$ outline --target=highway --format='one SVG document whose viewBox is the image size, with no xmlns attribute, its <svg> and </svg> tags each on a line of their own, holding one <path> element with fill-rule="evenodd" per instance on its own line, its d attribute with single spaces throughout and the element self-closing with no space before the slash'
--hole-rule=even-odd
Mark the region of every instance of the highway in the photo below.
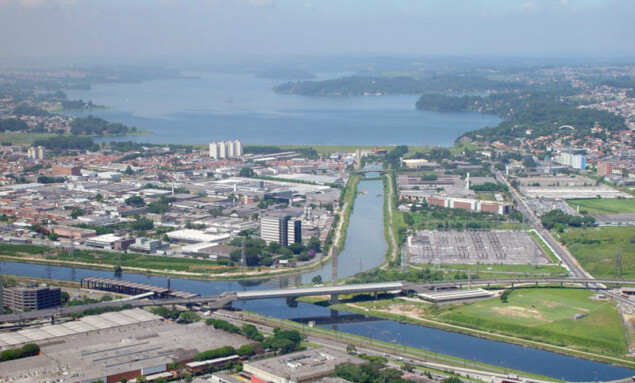
<svg viewBox="0 0 635 383">
<path fill-rule="evenodd" d="M 219 295 L 203 297 L 156 299 L 144 300 L 122 300 L 56 308 L 9 314 L 0 315 L 0 322 L 20 322 L 39 318 L 73 314 L 89 309 L 105 307 L 121 307 L 126 304 L 135 307 L 183 305 L 206 305 L 213 309 L 221 308 L 234 302 L 261 299 L 286 298 L 291 299 L 306 296 L 317 296 L 337 294 L 356 294 L 372 292 L 409 291 L 421 292 L 442 289 L 482 286 L 513 286 L 532 284 L 538 285 L 543 284 L 579 285 L 591 288 L 606 289 L 606 285 L 625 286 L 635 286 L 635 280 L 580 278 L 520 278 L 461 280 L 415 283 L 397 281 L 391 282 L 330 286 L 320 286 L 304 288 L 298 288 L 263 290 L 236 292 L 225 292 Z M 625 298 L 607 291 L 606 293 L 625 303 L 634 304 Z"/>
</svg>

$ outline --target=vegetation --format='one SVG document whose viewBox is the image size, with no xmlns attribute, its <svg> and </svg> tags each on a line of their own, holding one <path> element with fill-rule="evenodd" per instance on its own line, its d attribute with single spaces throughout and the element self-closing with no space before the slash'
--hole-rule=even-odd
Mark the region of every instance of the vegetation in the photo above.
<svg viewBox="0 0 635 383">
<path fill-rule="evenodd" d="M 219 348 L 209 350 L 201 352 L 195 355 L 194 360 L 199 361 L 210 360 L 229 356 L 236 355 L 236 349 L 231 346 L 224 346 Z"/>
<path fill-rule="evenodd" d="M 97 150 L 96 146 L 91 138 L 87 137 L 69 136 L 54 136 L 47 138 L 37 139 L 33 142 L 33 146 L 42 146 L 49 150 L 55 151 L 72 150 Z"/>
<path fill-rule="evenodd" d="M 410 383 L 415 381 L 402 378 L 403 372 L 393 368 L 387 368 L 385 360 L 377 359 L 373 358 L 370 363 L 359 365 L 348 363 L 343 363 L 336 366 L 335 376 L 354 383 Z"/>
<path fill-rule="evenodd" d="M 70 132 L 74 135 L 83 135 L 124 134 L 135 133 L 138 129 L 134 127 L 128 127 L 120 123 L 110 123 L 105 120 L 90 115 L 85 118 L 75 118 L 70 125 Z"/>
<path fill-rule="evenodd" d="M 274 92 L 286 94 L 295 94 L 309 96 L 359 96 L 369 94 L 419 94 L 431 92 L 438 92 L 442 93 L 449 92 L 480 92 L 492 89 L 506 90 L 516 87 L 518 83 L 495 79 L 486 76 L 471 74 L 438 74 L 421 78 L 417 78 L 409 76 L 379 77 L 352 76 L 320 81 L 307 81 L 289 82 L 274 87 Z"/>
<path fill-rule="evenodd" d="M 580 212 L 585 212 L 588 214 L 612 214 L 631 213 L 635 213 L 635 199 L 613 199 L 600 198 L 596 199 L 583 199 L 567 200 L 567 203 L 574 208 L 579 208 Z"/>
<path fill-rule="evenodd" d="M 635 227 L 630 226 L 626 227 L 573 228 L 566 229 L 564 233 L 559 234 L 561 240 L 586 270 L 590 272 L 595 278 L 605 278 L 620 277 L 628 279 L 635 279 Z M 617 253 L 619 249 L 621 260 L 621 273 L 616 266 Z"/>
<path fill-rule="evenodd" d="M 588 216 L 576 216 L 567 214 L 558 209 L 549 212 L 541 216 L 541 220 L 542 224 L 545 228 L 550 229 L 554 228 L 558 231 L 562 232 L 564 228 L 569 226 L 574 227 L 593 226 L 595 223 L 595 218 Z"/>
<path fill-rule="evenodd" d="M 582 350 L 620 355 L 626 353 L 626 342 L 617 310 L 612 302 L 591 300 L 593 292 L 577 289 L 542 289 L 515 289 L 513 294 L 507 294 L 505 298 L 480 301 L 472 303 L 438 307 L 426 311 L 426 317 L 475 329 L 494 332 L 565 347 L 571 347 Z"/>
<path fill-rule="evenodd" d="M 5 350 L 0 353 L 0 362 L 6 361 L 23 358 L 36 355 L 40 352 L 40 348 L 37 344 L 29 343 L 19 348 L 9 349 Z"/>
</svg>

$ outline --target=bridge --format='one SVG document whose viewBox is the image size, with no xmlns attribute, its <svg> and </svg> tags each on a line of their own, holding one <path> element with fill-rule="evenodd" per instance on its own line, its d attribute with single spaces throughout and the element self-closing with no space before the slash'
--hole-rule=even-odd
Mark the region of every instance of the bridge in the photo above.
<svg viewBox="0 0 635 383">
<path fill-rule="evenodd" d="M 69 315 L 89 309 L 108 307 L 120 307 L 127 305 L 134 307 L 185 305 L 206 305 L 211 309 L 218 309 L 230 305 L 234 302 L 261 299 L 285 298 L 290 299 L 307 296 L 372 293 L 396 291 L 405 292 L 421 292 L 433 290 L 481 286 L 509 286 L 513 288 L 522 285 L 531 285 L 558 284 L 562 286 L 580 285 L 587 288 L 600 289 L 607 289 L 607 286 L 635 286 L 635 280 L 580 278 L 522 278 L 459 280 L 418 283 L 397 281 L 393 282 L 354 284 L 350 285 L 322 286 L 269 290 L 234 292 L 225 292 L 216 296 L 138 300 L 115 301 L 31 311 L 26 312 L 0 315 L 0 322 L 20 322 L 42 318 L 51 318 L 62 315 Z M 624 299 L 624 301 L 635 305 L 635 302 Z"/>
<path fill-rule="evenodd" d="M 374 173 L 385 174 L 394 172 L 394 169 L 373 169 L 375 170 L 369 169 L 363 169 L 359 170 L 356 170 L 351 173 L 361 175 L 365 175 L 368 173 Z"/>
</svg>

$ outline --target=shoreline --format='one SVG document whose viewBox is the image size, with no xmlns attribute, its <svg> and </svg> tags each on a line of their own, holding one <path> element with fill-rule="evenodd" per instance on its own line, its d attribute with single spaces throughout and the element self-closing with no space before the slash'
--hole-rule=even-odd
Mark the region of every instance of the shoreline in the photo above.
<svg viewBox="0 0 635 383">
<path fill-rule="evenodd" d="M 490 332 L 444 322 L 421 318 L 416 319 L 406 316 L 394 314 L 382 311 L 360 308 L 350 303 L 339 303 L 339 304 L 325 306 L 336 310 L 347 311 L 368 316 L 381 318 L 393 321 L 458 333 L 490 340 L 513 344 L 540 350 L 553 352 L 564 355 L 599 362 L 606 363 L 617 366 L 635 369 L 635 360 L 631 361 L 613 356 L 603 355 L 592 352 L 580 350 L 574 350 L 564 347 L 541 342 L 498 333 Z M 299 299 L 307 303 L 315 304 L 320 301 L 307 302 L 306 300 Z"/>
</svg>

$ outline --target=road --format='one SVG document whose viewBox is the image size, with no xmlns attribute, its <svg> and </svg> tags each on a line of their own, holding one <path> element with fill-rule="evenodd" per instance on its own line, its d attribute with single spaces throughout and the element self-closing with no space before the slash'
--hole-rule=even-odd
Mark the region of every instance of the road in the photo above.
<svg viewBox="0 0 635 383">
<path fill-rule="evenodd" d="M 571 276 L 575 278 L 586 278 L 593 279 L 594 277 L 586 271 L 573 255 L 555 239 L 549 231 L 545 230 L 539 218 L 534 213 L 528 205 L 517 189 L 513 187 L 500 171 L 492 169 L 495 173 L 498 182 L 506 184 L 512 197 L 516 203 L 516 205 L 521 212 L 528 220 L 537 233 L 554 252 L 557 257 L 561 260 L 563 264 L 569 271 Z M 610 291 L 606 291 L 605 294 L 622 303 L 635 306 L 635 302 Z M 601 284 L 596 284 L 595 287 L 602 288 Z"/>
</svg>

